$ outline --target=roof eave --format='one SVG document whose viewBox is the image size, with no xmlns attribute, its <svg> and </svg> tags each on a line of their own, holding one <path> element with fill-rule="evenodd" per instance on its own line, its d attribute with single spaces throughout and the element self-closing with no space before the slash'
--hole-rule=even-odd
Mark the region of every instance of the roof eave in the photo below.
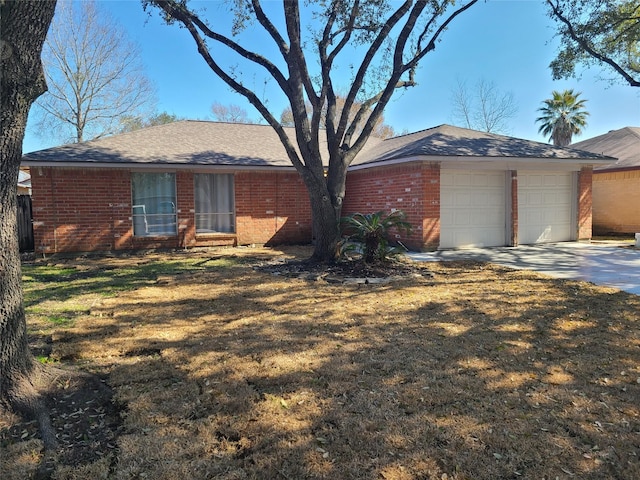
<svg viewBox="0 0 640 480">
<path fill-rule="evenodd" d="M 23 159 L 22 165 L 32 168 L 42 167 L 65 168 L 80 168 L 78 169 L 96 168 L 100 169 L 107 168 L 115 168 L 131 170 L 203 170 L 266 171 L 296 171 L 294 165 L 244 165 L 222 164 L 197 164 L 161 163 L 114 162 L 61 162 L 31 161 Z"/>
<path fill-rule="evenodd" d="M 592 158 L 561 158 L 551 157 L 547 158 L 541 157 L 485 157 L 455 156 L 439 156 L 423 155 L 419 156 L 405 157 L 379 161 L 374 161 L 350 166 L 349 170 L 358 170 L 377 167 L 396 165 L 414 162 L 439 163 L 450 168 L 485 165 L 493 165 L 501 169 L 510 169 L 509 166 L 520 167 L 527 164 L 548 165 L 583 166 L 610 165 L 618 160 L 610 157 L 598 159 Z"/>
</svg>

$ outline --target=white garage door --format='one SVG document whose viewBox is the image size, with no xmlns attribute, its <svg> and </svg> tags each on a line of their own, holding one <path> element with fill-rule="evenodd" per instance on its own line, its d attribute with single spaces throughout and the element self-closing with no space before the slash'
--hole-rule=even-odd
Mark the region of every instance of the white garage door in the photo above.
<svg viewBox="0 0 640 480">
<path fill-rule="evenodd" d="M 528 244 L 565 241 L 573 239 L 574 189 L 573 174 L 569 172 L 526 172 L 518 171 L 518 244 Z"/>
<path fill-rule="evenodd" d="M 441 170 L 441 225 L 440 248 L 453 248 L 479 246 L 501 246 L 506 244 L 506 230 L 505 171 L 481 171 L 473 172 L 467 171 Z"/>
</svg>

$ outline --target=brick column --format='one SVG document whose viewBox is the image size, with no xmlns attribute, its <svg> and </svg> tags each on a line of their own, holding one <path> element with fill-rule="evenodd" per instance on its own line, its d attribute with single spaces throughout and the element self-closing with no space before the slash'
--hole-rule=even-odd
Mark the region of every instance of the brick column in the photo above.
<svg viewBox="0 0 640 480">
<path fill-rule="evenodd" d="M 593 171 L 591 166 L 583 167 L 579 173 L 578 180 L 578 193 L 577 224 L 578 228 L 577 235 L 577 240 L 590 240 L 592 237 L 592 181 Z"/>
<path fill-rule="evenodd" d="M 518 179 L 516 170 L 510 170 L 511 186 L 511 224 L 510 241 L 509 245 L 514 247 L 518 245 L 519 212 L 518 207 Z"/>
<path fill-rule="evenodd" d="M 441 191 L 440 178 L 440 163 L 422 164 L 423 176 L 423 183 L 422 187 L 424 193 L 422 223 L 422 250 L 436 250 L 440 244 L 441 223 L 440 218 L 440 195 Z"/>
<path fill-rule="evenodd" d="M 178 171 L 176 175 L 177 216 L 178 228 L 178 247 L 185 248 L 195 245 L 196 241 L 195 226 L 195 206 L 194 183 L 194 177 L 192 172 Z"/>
</svg>

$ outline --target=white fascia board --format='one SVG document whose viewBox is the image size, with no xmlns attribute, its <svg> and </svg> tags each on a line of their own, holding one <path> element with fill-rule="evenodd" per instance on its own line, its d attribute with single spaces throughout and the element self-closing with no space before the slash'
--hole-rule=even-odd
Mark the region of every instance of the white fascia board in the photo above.
<svg viewBox="0 0 640 480">
<path fill-rule="evenodd" d="M 578 171 L 584 166 L 607 165 L 615 163 L 617 159 L 594 159 L 578 158 L 574 159 L 558 158 L 504 157 L 461 157 L 439 156 L 416 156 L 357 165 L 352 165 L 348 170 L 353 171 L 377 167 L 398 165 L 412 162 L 439 163 L 443 169 L 498 170 L 545 170 Z"/>
<path fill-rule="evenodd" d="M 119 163 L 63 162 L 24 161 L 20 164 L 32 168 L 42 167 L 57 168 L 94 169 L 122 169 L 140 171 L 175 171 L 179 170 L 204 171 L 267 171 L 296 171 L 294 166 L 274 166 L 224 165 L 175 164 L 166 163 L 162 164 L 158 163 L 147 164 L 141 163 Z"/>
</svg>

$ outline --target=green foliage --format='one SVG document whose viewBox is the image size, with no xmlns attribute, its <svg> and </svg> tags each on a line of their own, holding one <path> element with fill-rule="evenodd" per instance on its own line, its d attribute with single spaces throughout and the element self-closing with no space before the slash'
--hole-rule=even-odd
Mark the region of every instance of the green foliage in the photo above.
<svg viewBox="0 0 640 480">
<path fill-rule="evenodd" d="M 172 276 L 184 273 L 205 271 L 218 268 L 231 268 L 246 261 L 242 258 L 215 257 L 208 259 L 197 258 L 189 256 L 182 257 L 177 252 L 173 259 L 149 259 L 141 262 L 133 260 L 128 267 L 121 264 L 99 268 L 88 268 L 41 264 L 23 264 L 22 268 L 25 305 L 27 313 L 46 316 L 53 323 L 63 322 L 85 312 L 82 307 L 66 305 L 64 310 L 51 311 L 41 305 L 49 300 L 65 301 L 77 295 L 97 295 L 105 297 L 112 297 L 122 292 L 154 284 L 160 276 Z"/>
<path fill-rule="evenodd" d="M 566 146 L 570 144 L 574 134 L 579 135 L 587 124 L 586 117 L 590 114 L 584 109 L 586 100 L 577 98 L 581 95 L 580 91 L 576 93 L 572 89 L 561 92 L 552 91 L 552 98 L 543 101 L 544 106 L 539 109 L 542 115 L 535 120 L 541 123 L 538 131 L 544 135 L 549 137 L 549 141 L 553 140 L 554 145 L 561 146 Z"/>
<path fill-rule="evenodd" d="M 63 315 L 51 315 L 47 317 L 47 320 L 54 325 L 62 327 L 71 326 L 75 323 L 73 319 Z"/>
<path fill-rule="evenodd" d="M 640 3 L 636 0 L 547 0 L 550 16 L 557 22 L 559 39 L 561 43 L 559 53 L 550 65 L 554 80 L 576 76 L 576 66 L 597 64 L 610 67 L 628 83 L 632 86 L 640 86 Z"/>
<path fill-rule="evenodd" d="M 125 133 L 148 127 L 176 122 L 180 120 L 180 118 L 174 114 L 170 114 L 166 112 L 160 112 L 162 113 L 157 113 L 147 118 L 139 116 L 125 116 L 120 119 L 121 126 L 119 132 L 120 133 Z"/>
<path fill-rule="evenodd" d="M 54 364 L 58 363 L 58 360 L 50 358 L 51 357 L 40 355 L 36 355 L 38 356 L 35 356 L 36 361 L 42 364 Z"/>
<path fill-rule="evenodd" d="M 407 222 L 405 213 L 399 209 L 388 214 L 383 211 L 368 214 L 354 213 L 341 219 L 342 230 L 345 235 L 340 251 L 342 255 L 355 251 L 362 254 L 363 260 L 367 263 L 378 261 L 387 261 L 392 257 L 405 251 L 405 248 L 397 246 L 390 238 L 393 231 L 410 234 L 412 229 L 411 224 Z"/>
</svg>

